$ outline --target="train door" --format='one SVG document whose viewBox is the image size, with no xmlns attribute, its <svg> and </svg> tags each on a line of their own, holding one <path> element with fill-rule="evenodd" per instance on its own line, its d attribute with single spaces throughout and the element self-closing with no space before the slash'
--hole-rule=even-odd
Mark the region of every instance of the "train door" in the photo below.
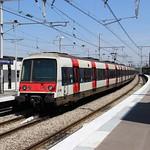
<svg viewBox="0 0 150 150">
<path fill-rule="evenodd" d="M 96 63 L 94 62 L 92 62 L 92 88 L 95 89 L 96 89 L 97 85 L 97 81 L 96 78 L 97 80 L 96 71 Z"/>
<path fill-rule="evenodd" d="M 63 90 L 64 88 L 63 92 L 64 96 L 67 96 L 68 94 L 68 67 L 62 67 L 62 80 Z"/>
<path fill-rule="evenodd" d="M 106 83 L 106 87 L 109 87 L 109 69 L 108 64 L 105 64 L 105 77 Z"/>
<path fill-rule="evenodd" d="M 12 65 L 8 64 L 8 89 L 11 89 L 11 66 Z"/>
<path fill-rule="evenodd" d="M 80 92 L 80 85 L 79 72 L 79 64 L 77 59 L 72 59 L 73 67 L 73 77 L 74 81 L 73 84 L 73 93 L 75 94 Z"/>
</svg>

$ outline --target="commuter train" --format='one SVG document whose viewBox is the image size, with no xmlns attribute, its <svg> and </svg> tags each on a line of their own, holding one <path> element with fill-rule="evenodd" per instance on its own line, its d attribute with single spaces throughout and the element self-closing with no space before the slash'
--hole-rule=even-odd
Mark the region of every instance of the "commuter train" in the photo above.
<svg viewBox="0 0 150 150">
<path fill-rule="evenodd" d="M 53 105 L 57 106 L 67 104 L 70 102 L 74 102 L 82 98 L 113 88 L 117 87 L 130 81 L 135 77 L 136 72 L 134 68 L 123 65 L 107 62 L 101 62 L 95 59 L 89 58 L 85 58 L 75 57 L 68 54 L 63 53 L 51 52 L 41 52 L 43 53 L 34 54 L 28 57 L 23 59 L 21 72 L 20 75 L 20 79 L 18 95 L 16 97 L 16 103 L 26 102 L 32 104 L 33 106 L 46 105 Z"/>
</svg>

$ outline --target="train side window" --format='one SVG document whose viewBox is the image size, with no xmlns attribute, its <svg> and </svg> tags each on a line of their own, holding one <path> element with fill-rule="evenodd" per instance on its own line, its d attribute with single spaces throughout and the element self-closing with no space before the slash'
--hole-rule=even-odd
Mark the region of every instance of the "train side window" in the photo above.
<svg viewBox="0 0 150 150">
<path fill-rule="evenodd" d="M 115 78 L 115 70 L 112 69 L 108 71 L 110 71 L 110 77 L 108 78 Z"/>
<path fill-rule="evenodd" d="M 105 70 L 103 69 L 97 69 L 97 80 L 104 80 L 105 78 Z"/>
<path fill-rule="evenodd" d="M 70 67 L 62 67 L 62 85 L 68 85 L 73 83 L 73 69 Z"/>
<path fill-rule="evenodd" d="M 67 85 L 67 67 L 62 67 L 62 85 Z"/>
<path fill-rule="evenodd" d="M 73 82 L 73 68 L 70 67 L 69 70 L 69 83 L 72 84 Z"/>
<path fill-rule="evenodd" d="M 84 81 L 86 82 L 90 82 L 92 79 L 92 69 L 86 68 L 84 70 Z"/>
<path fill-rule="evenodd" d="M 83 83 L 84 81 L 84 68 L 80 68 L 80 83 Z"/>
</svg>

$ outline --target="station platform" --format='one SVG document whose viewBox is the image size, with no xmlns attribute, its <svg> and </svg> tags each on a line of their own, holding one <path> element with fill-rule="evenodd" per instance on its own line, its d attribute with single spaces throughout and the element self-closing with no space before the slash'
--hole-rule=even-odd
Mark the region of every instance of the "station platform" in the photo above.
<svg viewBox="0 0 150 150">
<path fill-rule="evenodd" d="M 68 137 L 50 149 L 51 150 L 107 150 L 149 150 L 150 148 L 150 92 L 150 77 L 148 76 L 148 80 L 146 84 L 141 88 L 140 89 L 113 108 L 91 122 L 85 125 L 79 130 Z"/>
<path fill-rule="evenodd" d="M 8 91 L 4 91 L 4 93 L 0 94 L 0 103 L 1 103 L 14 100 L 16 93 L 16 91 L 12 90 Z"/>
</svg>

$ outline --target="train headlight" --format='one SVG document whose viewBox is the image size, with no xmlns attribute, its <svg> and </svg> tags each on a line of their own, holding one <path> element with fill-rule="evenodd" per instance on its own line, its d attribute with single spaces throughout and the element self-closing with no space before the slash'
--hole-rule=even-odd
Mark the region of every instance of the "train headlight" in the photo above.
<svg viewBox="0 0 150 150">
<path fill-rule="evenodd" d="M 50 92 L 53 88 L 54 87 L 50 85 L 49 87 L 48 85 L 48 89 Z"/>
<path fill-rule="evenodd" d="M 24 91 L 27 89 L 27 86 L 23 85 L 22 88 Z"/>
</svg>

